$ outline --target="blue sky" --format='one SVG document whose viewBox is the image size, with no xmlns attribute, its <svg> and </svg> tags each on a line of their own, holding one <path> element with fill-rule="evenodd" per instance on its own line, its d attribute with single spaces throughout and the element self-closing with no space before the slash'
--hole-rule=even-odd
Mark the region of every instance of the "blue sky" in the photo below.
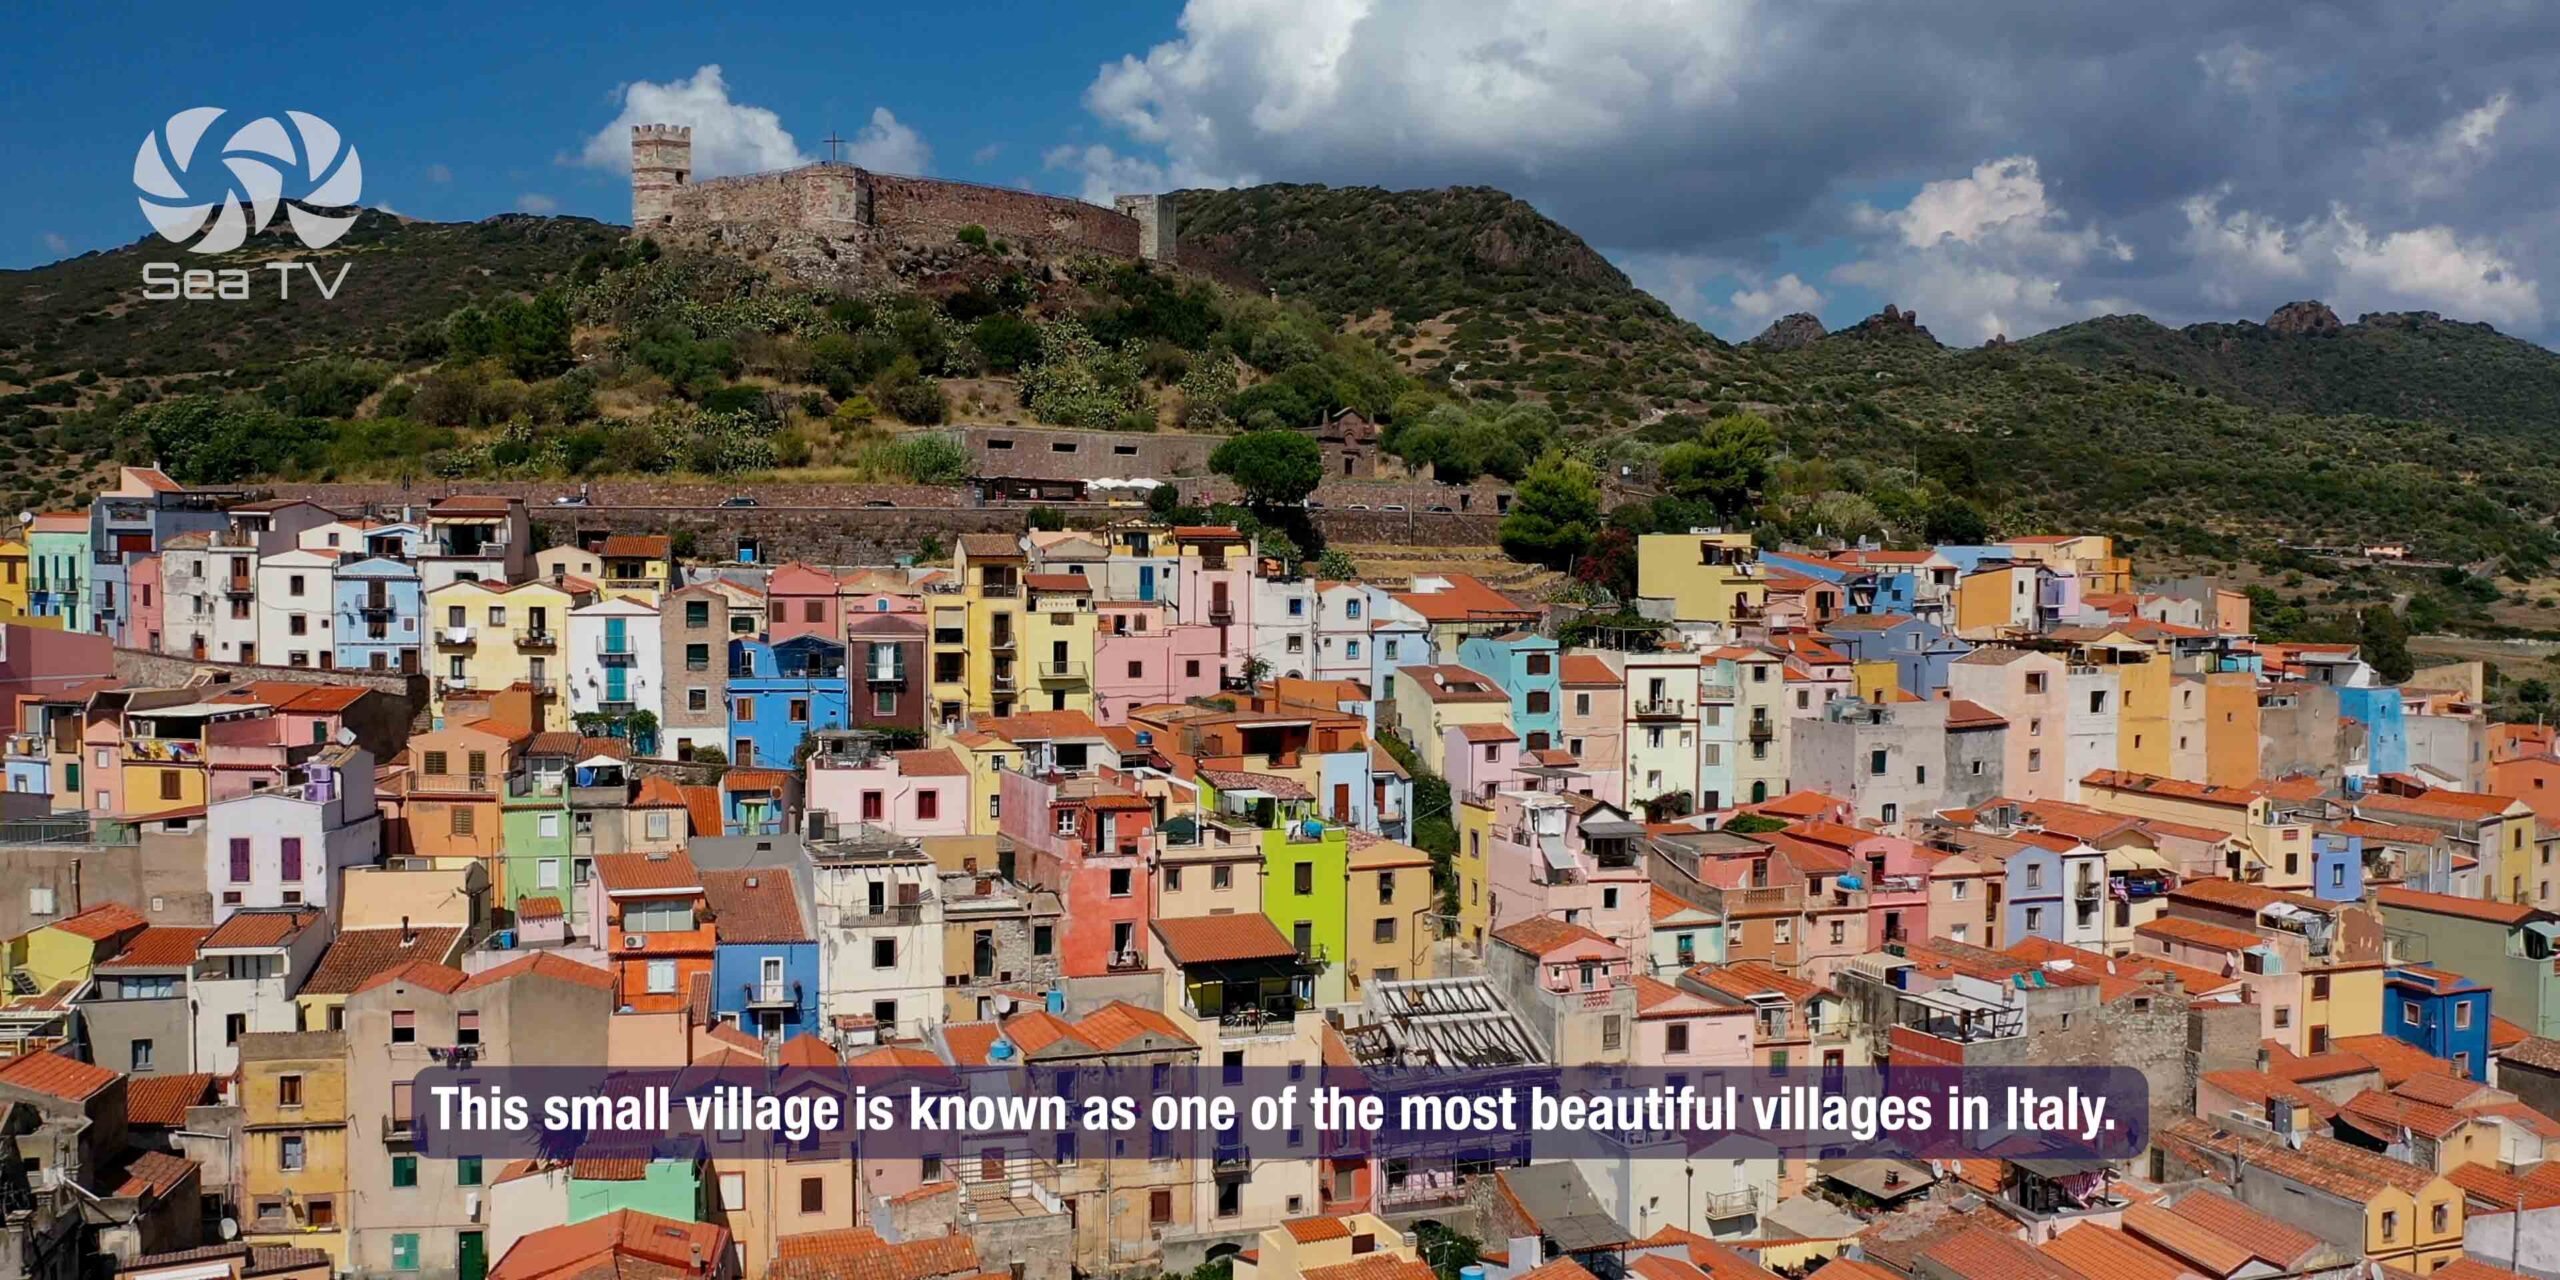
<svg viewBox="0 0 2560 1280">
<path fill-rule="evenodd" d="M 694 112 L 701 170 L 818 155 L 830 130 L 861 140 L 864 163 L 1078 195 L 1283 180 L 1418 188 L 1470 182 L 1508 189 L 1573 228 L 1682 313 L 1733 339 L 1800 309 L 1842 326 L 1895 301 L 1951 343 L 2023 335 L 2093 315 L 2139 310 L 2173 323 L 2262 315 L 2286 300 L 2323 297 L 2340 311 L 2430 309 L 2548 342 L 2556 329 L 2538 286 L 2560 249 L 2560 7 L 2463 0 L 2425 6 L 2346 0 L 2320 6 L 2232 6 L 2217 0 L 2156 0 L 2137 9 L 1998 0 L 1950 8 L 1873 1 L 1669 0 L 1637 5 L 1508 0 L 1122 0 L 1106 4 L 761 5 L 752 16 L 642 3 L 587 8 L 62 6 L 15 14 L 0 60 L 15 192 L 0 209 L 0 266 L 29 266 L 146 235 L 129 178 L 135 147 L 174 111 L 210 104 L 251 119 L 291 107 L 327 118 L 365 157 L 365 202 L 440 221 L 525 209 L 624 219 L 628 200 L 613 128 L 636 113 Z"/>
</svg>

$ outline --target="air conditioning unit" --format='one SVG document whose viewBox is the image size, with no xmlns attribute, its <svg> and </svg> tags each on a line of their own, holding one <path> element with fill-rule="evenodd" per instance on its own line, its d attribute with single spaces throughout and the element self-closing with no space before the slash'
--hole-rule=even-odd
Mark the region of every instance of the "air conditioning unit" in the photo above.
<svg viewBox="0 0 2560 1280">
<path fill-rule="evenodd" d="M 624 935 L 624 945 L 627 950 L 642 950 L 646 945 L 646 935 Z"/>
</svg>

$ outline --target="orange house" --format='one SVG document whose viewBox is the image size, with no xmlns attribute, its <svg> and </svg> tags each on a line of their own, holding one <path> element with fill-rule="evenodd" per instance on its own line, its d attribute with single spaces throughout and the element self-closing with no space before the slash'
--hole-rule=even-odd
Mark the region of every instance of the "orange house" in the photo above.
<svg viewBox="0 0 2560 1280">
<path fill-rule="evenodd" d="M 616 1007 L 628 1013 L 670 1013 L 684 1008 L 697 976 L 707 982 L 712 971 L 717 931 L 704 920 L 704 892 L 698 871 L 687 853 L 680 849 L 598 855 L 595 860 L 594 884 L 603 897 L 602 912 L 589 916 L 610 922 L 599 940 L 605 947 L 616 982 Z"/>
<path fill-rule="evenodd" d="M 494 884 L 499 872 L 494 862 L 504 851 L 501 804 L 518 757 L 533 736 L 530 729 L 497 720 L 481 720 L 416 735 L 407 749 L 404 805 L 411 854 L 436 859 L 440 869 L 472 859 L 486 863 Z"/>
</svg>

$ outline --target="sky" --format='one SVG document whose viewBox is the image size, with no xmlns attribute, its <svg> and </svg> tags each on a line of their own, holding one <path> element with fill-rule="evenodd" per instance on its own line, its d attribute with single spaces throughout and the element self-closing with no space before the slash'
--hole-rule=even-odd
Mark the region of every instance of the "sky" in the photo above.
<svg viewBox="0 0 2560 1280">
<path fill-rule="evenodd" d="M 608 7 L 85 5 L 17 12 L 0 55 L 0 103 L 18 123 L 4 146 L 20 179 L 0 202 L 0 267 L 28 267 L 150 235 L 134 186 L 135 154 L 179 111 L 221 107 L 208 140 L 287 109 L 325 118 L 362 157 L 364 202 L 417 218 L 464 221 L 513 210 L 628 221 L 628 124 L 691 123 L 701 176 L 773 168 L 839 153 L 871 167 L 1083 195 L 1284 181 L 1411 188 L 1480 183 L 1513 192 L 1572 229 L 1684 315 L 1733 340 L 1799 310 L 1841 327 L 1894 302 L 1952 344 L 2022 336 L 2095 315 L 2139 311 L 2169 323 L 2262 317 L 2287 300 L 2323 298 L 2348 320 L 2369 310 L 2432 310 L 2550 344 L 2560 339 L 2560 295 L 2545 304 L 2539 277 L 2560 271 L 2560 6 L 2530 0 L 2242 5 L 2196 0 L 2119 5 L 1983 0 L 1948 7 L 1879 0 L 1187 0 L 754 6 L 753 15 L 633 1 Z M 235 183 L 208 145 L 178 173 L 188 198 Z"/>
</svg>

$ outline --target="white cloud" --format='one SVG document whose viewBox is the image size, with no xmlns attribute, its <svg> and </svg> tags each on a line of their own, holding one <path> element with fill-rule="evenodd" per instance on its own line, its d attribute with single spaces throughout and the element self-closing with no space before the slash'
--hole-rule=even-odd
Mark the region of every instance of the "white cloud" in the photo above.
<svg viewBox="0 0 2560 1280">
<path fill-rule="evenodd" d="M 1781 316 L 1802 312 L 1818 312 L 1825 299 L 1819 289 L 1803 281 L 1795 273 L 1786 273 L 1771 281 L 1749 285 L 1731 293 L 1727 310 L 1743 328 L 1755 331 Z"/>
<path fill-rule="evenodd" d="M 898 120 L 887 107 L 875 107 L 867 125 L 858 132 L 842 152 L 843 159 L 863 168 L 898 174 L 921 175 L 928 172 L 931 162 L 931 148 L 916 131 Z"/>
<path fill-rule="evenodd" d="M 2460 194 L 2466 182 L 2489 160 L 2495 135 L 2514 107 L 2512 95 L 2501 90 L 2477 106 L 2452 115 L 2423 137 L 2389 139 L 2370 148 L 2364 156 L 2363 173 L 2375 190 L 2395 193 L 2413 199 L 2430 199 Z"/>
<path fill-rule="evenodd" d="M 555 198 L 539 192 L 529 192 L 518 195 L 514 207 L 519 211 L 532 214 L 545 215 L 556 213 L 560 206 Z"/>
<path fill-rule="evenodd" d="M 1658 298 L 1678 313 L 1736 342 L 1752 338 L 1779 316 L 1801 312 L 1818 312 L 1826 300 L 1821 290 L 1790 271 L 1772 279 L 1760 268 L 1710 256 L 1674 253 L 1623 252 L 1610 255 L 1640 288 Z"/>
<path fill-rule="evenodd" d="M 1170 166 L 1140 157 L 1124 154 L 1098 143 L 1081 147 L 1060 145 L 1043 154 L 1043 169 L 1079 175 L 1078 196 L 1088 202 L 1108 206 L 1116 194 L 1159 193 L 1186 188 L 1219 188 L 1250 185 L 1260 180 L 1250 175 L 1227 176 L 1205 173 L 1179 161 Z"/>
<path fill-rule="evenodd" d="M 41 242 L 47 250 L 56 254 L 68 254 L 71 250 L 71 244 L 66 237 L 58 233 L 47 232 L 41 236 Z"/>
<path fill-rule="evenodd" d="M 2333 205 L 2326 214 L 2288 226 L 2248 210 L 2223 213 L 2220 194 L 2190 198 L 2183 207 L 2189 224 L 2185 245 L 2209 282 L 2208 297 L 2220 305 L 2234 305 L 2279 284 L 2323 298 L 2344 316 L 2383 310 L 2434 310 L 2511 329 L 2537 327 L 2543 315 L 2537 281 L 2522 272 L 2490 242 L 2465 238 L 2441 224 L 2378 233 L 2344 205 Z"/>
<path fill-rule="evenodd" d="M 2093 225 L 2077 225 L 2050 199 L 2034 157 L 2013 156 L 1978 164 L 1966 177 L 1927 182 L 1903 207 L 1889 211 L 1859 205 L 1851 221 L 1874 239 L 1862 257 L 1832 270 L 1832 280 L 1871 289 L 1887 300 L 1919 312 L 1939 338 L 1958 343 L 1982 342 L 1998 334 L 2019 337 L 2093 315 L 2132 308 L 2120 298 L 2078 297 L 2070 281 L 2094 262 L 2125 262 L 2134 256 L 2131 247 Z"/>
<path fill-rule="evenodd" d="M 2210 80 L 2237 90 L 2248 91 L 2257 89 L 2264 82 L 2271 60 L 2266 54 L 2244 43 L 2234 42 L 2196 55 L 2196 61 Z"/>
<path fill-rule="evenodd" d="M 988 143 L 974 150 L 971 157 L 974 164 L 984 165 L 991 162 L 1003 153 L 1005 143 Z"/>
<path fill-rule="evenodd" d="M 453 176 L 452 170 L 446 165 L 442 163 L 434 163 L 429 165 L 426 171 L 426 176 L 430 182 L 441 185 L 451 183 Z"/>
<path fill-rule="evenodd" d="M 810 161 L 771 109 L 733 102 L 720 66 L 706 63 L 688 79 L 659 83 L 638 80 L 617 89 L 622 108 L 610 123 L 586 140 L 576 162 L 607 171 L 629 171 L 632 126 L 659 123 L 691 126 L 694 176 L 704 178 L 794 167 Z"/>
</svg>

